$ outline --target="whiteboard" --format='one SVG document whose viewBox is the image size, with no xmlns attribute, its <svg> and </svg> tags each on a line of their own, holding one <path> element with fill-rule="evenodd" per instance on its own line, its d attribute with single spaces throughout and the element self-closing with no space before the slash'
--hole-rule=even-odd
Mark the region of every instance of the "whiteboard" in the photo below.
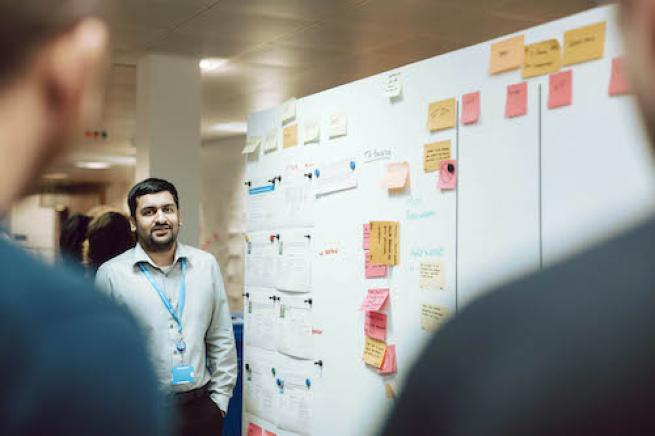
<svg viewBox="0 0 655 436">
<path fill-rule="evenodd" d="M 420 311 L 423 304 L 439 305 L 453 314 L 497 285 L 564 259 L 567 255 L 608 236 L 611 229 L 630 225 L 653 210 L 653 184 L 646 142 L 639 128 L 632 97 L 608 97 L 610 59 L 622 54 L 613 6 L 592 10 L 522 32 L 527 44 L 563 35 L 566 30 L 601 21 L 608 21 L 604 59 L 573 66 L 574 86 L 573 106 L 547 110 L 548 76 L 528 81 L 528 115 L 506 120 L 504 110 L 507 85 L 522 82 L 518 71 L 492 76 L 487 75 L 490 42 L 394 69 L 402 75 L 402 95 L 391 101 L 384 93 L 389 73 L 381 74 L 296 100 L 296 120 L 283 125 L 282 106 L 249 115 L 248 136 L 265 136 L 275 130 L 280 149 L 247 157 L 245 181 L 271 179 L 295 168 L 314 176 L 305 178 L 308 185 L 316 187 L 316 170 L 337 161 L 352 162 L 356 188 L 317 197 L 305 219 L 292 218 L 294 229 L 311 233 L 311 288 L 299 295 L 275 290 L 282 300 L 300 296 L 312 302 L 313 359 L 297 359 L 279 352 L 280 365 L 301 366 L 311 383 L 311 420 L 303 435 L 351 435 L 374 434 L 393 402 L 385 397 L 386 382 L 398 390 L 430 333 L 421 330 Z M 369 288 L 389 288 L 387 343 L 397 345 L 398 374 L 383 377 L 362 362 L 364 314 L 358 310 Z M 400 265 L 391 267 L 386 278 L 365 279 L 362 225 L 374 220 L 400 222 Z M 481 91 L 481 117 L 478 124 L 430 133 L 426 126 L 428 104 L 474 91 Z M 456 191 L 441 191 L 436 187 L 438 174 L 423 172 L 423 144 L 450 139 L 452 156 L 458 161 L 458 186 Z M 420 262 L 428 260 L 444 262 L 447 280 L 443 290 L 423 290 L 419 285 Z M 409 187 L 401 193 L 391 193 L 381 186 L 387 163 L 409 162 Z M 269 229 L 256 229 L 283 236 L 289 227 L 289 207 L 279 207 Z M 347 135 L 329 139 L 330 116 L 341 113 L 347 115 Z M 298 123 L 298 145 L 283 149 L 283 127 Z M 304 144 L 304 124 L 318 121 L 321 141 Z M 265 427 L 281 435 L 292 434 L 298 429 L 284 429 L 266 420 Z M 244 413 L 244 422 L 262 422 L 261 417 Z M 259 351 L 246 346 L 244 362 Z M 619 167 L 619 177 L 606 169 Z"/>
</svg>

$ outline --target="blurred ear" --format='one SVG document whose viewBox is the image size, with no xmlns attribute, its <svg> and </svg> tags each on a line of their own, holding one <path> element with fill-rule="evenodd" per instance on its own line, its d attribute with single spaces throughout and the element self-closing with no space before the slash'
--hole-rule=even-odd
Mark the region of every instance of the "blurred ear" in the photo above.
<svg viewBox="0 0 655 436">
<path fill-rule="evenodd" d="M 134 217 L 130 216 L 129 219 L 130 226 L 131 230 L 133 233 L 136 232 L 136 221 Z"/>
<path fill-rule="evenodd" d="M 51 132 L 53 139 L 68 143 L 85 125 L 92 125 L 96 123 L 100 115 L 102 104 L 103 78 L 108 65 L 107 60 L 109 36 L 107 26 L 101 21 L 94 18 L 86 18 L 78 23 L 69 31 L 56 38 L 44 51 L 40 70 L 45 88 L 45 98 L 51 122 Z"/>
</svg>

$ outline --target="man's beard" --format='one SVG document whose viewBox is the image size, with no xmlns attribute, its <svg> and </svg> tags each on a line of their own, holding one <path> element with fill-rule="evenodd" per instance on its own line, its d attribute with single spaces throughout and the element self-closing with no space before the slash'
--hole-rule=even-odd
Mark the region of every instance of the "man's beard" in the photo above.
<svg viewBox="0 0 655 436">
<path fill-rule="evenodd" d="M 177 232 L 173 228 L 173 226 L 168 226 L 168 230 L 170 230 L 170 236 L 163 240 L 156 240 L 153 234 L 156 230 L 150 231 L 145 235 L 139 234 L 139 241 L 144 248 L 148 251 L 157 252 L 162 252 L 167 250 L 171 248 L 176 242 L 177 236 Z"/>
</svg>

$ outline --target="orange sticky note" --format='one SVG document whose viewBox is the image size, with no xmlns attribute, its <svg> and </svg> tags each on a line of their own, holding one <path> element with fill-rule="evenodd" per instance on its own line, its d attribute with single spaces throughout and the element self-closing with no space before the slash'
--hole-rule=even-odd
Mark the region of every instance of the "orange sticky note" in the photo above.
<svg viewBox="0 0 655 436">
<path fill-rule="evenodd" d="M 521 83 L 508 86 L 507 91 L 506 105 L 505 114 L 507 118 L 511 118 L 521 116 L 527 114 L 527 101 L 528 97 L 527 92 L 527 82 L 523 82 Z"/>
<path fill-rule="evenodd" d="M 609 91 L 609 96 L 617 96 L 631 93 L 631 87 L 627 75 L 625 60 L 623 57 L 617 57 L 612 60 L 611 76 L 610 80 Z"/>
<path fill-rule="evenodd" d="M 368 250 L 369 248 L 370 234 L 370 228 L 369 224 L 364 224 L 363 227 L 363 248 L 364 250 Z"/>
<path fill-rule="evenodd" d="M 365 251 L 365 276 L 368 280 L 368 278 L 379 278 L 386 277 L 387 273 L 387 265 L 376 265 L 371 263 L 371 256 L 369 251 Z"/>
<path fill-rule="evenodd" d="M 247 435 L 250 436 L 262 436 L 262 428 L 259 426 L 253 423 L 249 423 L 248 428 Z"/>
<path fill-rule="evenodd" d="M 386 341 L 387 315 L 383 313 L 371 311 L 367 311 L 365 317 L 365 335 L 377 340 L 382 341 Z"/>
<path fill-rule="evenodd" d="M 396 347 L 395 345 L 388 345 L 386 349 L 384 359 L 381 367 L 377 372 L 382 375 L 386 375 L 393 374 L 397 372 L 397 368 Z"/>
<path fill-rule="evenodd" d="M 264 436 L 277 436 L 276 433 L 266 430 L 264 432 Z"/>
<path fill-rule="evenodd" d="M 524 35 L 520 35 L 515 37 L 509 38 L 495 43 L 491 45 L 489 72 L 491 75 L 520 68 L 523 62 L 524 56 Z"/>
<path fill-rule="evenodd" d="M 462 96 L 462 111 L 461 122 L 465 125 L 474 124 L 478 122 L 480 114 L 480 92 L 476 92 L 472 93 L 466 94 Z"/>
<path fill-rule="evenodd" d="M 439 174 L 438 188 L 442 190 L 452 190 L 456 188 L 457 180 L 457 175 L 456 160 L 446 160 L 441 162 Z"/>
<path fill-rule="evenodd" d="M 385 178 L 383 184 L 387 189 L 392 190 L 401 190 L 406 189 L 409 172 L 409 164 L 406 162 L 401 162 L 399 163 L 391 163 L 386 166 L 386 173 Z"/>
<path fill-rule="evenodd" d="M 428 130 L 433 131 L 438 131 L 453 128 L 455 127 L 457 118 L 456 115 L 457 106 L 455 97 L 446 100 L 430 103 L 428 113 Z"/>
<path fill-rule="evenodd" d="M 360 305 L 360 310 L 371 311 L 377 311 L 383 308 L 386 302 L 389 295 L 390 290 L 387 288 L 383 289 L 369 289 L 367 295 L 364 300 L 361 306 Z"/>
<path fill-rule="evenodd" d="M 572 70 L 562 72 L 553 74 L 549 76 L 549 91 L 548 108 L 551 109 L 572 105 Z"/>
<path fill-rule="evenodd" d="M 379 341 L 374 339 L 367 336 L 365 339 L 365 344 L 364 348 L 363 359 L 366 364 L 374 367 L 378 369 L 381 368 L 383 362 L 386 349 L 386 345 L 383 341 Z"/>
</svg>

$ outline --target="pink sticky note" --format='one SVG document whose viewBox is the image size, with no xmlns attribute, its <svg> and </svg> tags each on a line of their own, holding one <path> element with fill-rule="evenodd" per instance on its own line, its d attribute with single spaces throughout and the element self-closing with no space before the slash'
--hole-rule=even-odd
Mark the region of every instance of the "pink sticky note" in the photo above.
<svg viewBox="0 0 655 436">
<path fill-rule="evenodd" d="M 384 375 L 392 374 L 397 372 L 397 362 L 395 345 L 387 345 L 383 362 L 381 368 L 377 370 L 379 374 Z"/>
<path fill-rule="evenodd" d="M 386 172 L 385 177 L 383 182 L 383 186 L 391 190 L 401 190 L 406 187 L 409 174 L 409 166 L 408 162 L 400 162 L 398 163 L 391 163 L 386 166 Z"/>
<path fill-rule="evenodd" d="M 364 224 L 363 227 L 363 247 L 364 251 L 369 249 L 370 235 L 370 228 L 369 224 Z"/>
<path fill-rule="evenodd" d="M 566 106 L 572 105 L 572 70 L 568 70 L 550 75 L 549 80 L 549 91 L 548 108 L 551 109 Z"/>
<path fill-rule="evenodd" d="M 455 160 L 443 160 L 440 164 L 438 188 L 442 190 L 451 190 L 456 189 L 457 181 L 457 166 Z"/>
<path fill-rule="evenodd" d="M 521 116 L 527 114 L 527 101 L 528 97 L 527 92 L 527 82 L 523 82 L 518 84 L 508 86 L 507 91 L 506 108 L 505 113 L 507 118 L 511 118 Z"/>
<path fill-rule="evenodd" d="M 365 318 L 365 332 L 366 336 L 381 341 L 386 341 L 387 319 L 387 315 L 383 313 L 371 311 L 367 311 Z"/>
<path fill-rule="evenodd" d="M 385 289 L 369 289 L 367 295 L 364 300 L 361 306 L 360 305 L 360 310 L 371 311 L 377 311 L 381 309 L 385 304 L 389 294 L 389 288 Z"/>
<path fill-rule="evenodd" d="M 479 121 L 480 111 L 480 92 L 474 92 L 462 96 L 462 113 L 461 122 L 466 125 L 473 124 L 477 123 Z"/>
<path fill-rule="evenodd" d="M 262 436 L 262 428 L 254 423 L 250 423 L 249 422 L 247 435 L 250 436 Z"/>
<path fill-rule="evenodd" d="M 364 254 L 365 260 L 365 278 L 375 278 L 386 277 L 387 273 L 387 265 L 375 265 L 371 264 L 370 259 L 370 254 L 366 250 Z"/>
<path fill-rule="evenodd" d="M 612 60 L 611 76 L 610 80 L 609 91 L 609 96 L 617 96 L 631 93 L 631 87 L 628 80 L 625 62 L 625 59 L 621 57 L 617 57 Z"/>
</svg>

